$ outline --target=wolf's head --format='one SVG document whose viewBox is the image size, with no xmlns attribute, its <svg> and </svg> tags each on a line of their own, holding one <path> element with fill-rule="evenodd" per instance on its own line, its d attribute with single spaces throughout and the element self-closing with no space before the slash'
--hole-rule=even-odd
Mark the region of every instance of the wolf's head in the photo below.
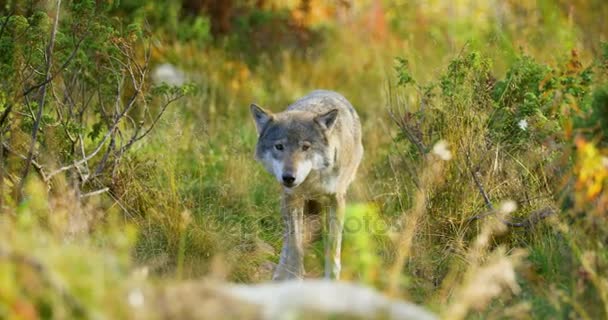
<svg viewBox="0 0 608 320">
<path fill-rule="evenodd" d="M 334 109 L 322 114 L 303 111 L 289 111 L 273 114 L 253 104 L 250 106 L 259 136 L 255 155 L 256 159 L 262 163 L 269 172 L 273 174 L 282 185 L 288 188 L 295 188 L 305 180 L 311 171 L 330 168 L 334 165 L 335 151 L 330 148 L 328 138 L 336 122 L 338 110 Z"/>
</svg>

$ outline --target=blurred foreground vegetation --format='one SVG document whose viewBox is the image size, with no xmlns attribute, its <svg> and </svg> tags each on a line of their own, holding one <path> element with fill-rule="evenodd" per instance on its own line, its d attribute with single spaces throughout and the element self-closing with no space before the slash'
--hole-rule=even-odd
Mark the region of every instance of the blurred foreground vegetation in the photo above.
<svg viewBox="0 0 608 320">
<path fill-rule="evenodd" d="M 143 298 L 170 285 L 203 278 L 247 283 L 268 282 L 280 249 L 279 185 L 252 159 L 256 136 L 247 106 L 253 101 L 277 112 L 314 88 L 334 89 L 347 97 L 361 114 L 366 152 L 361 169 L 349 195 L 343 255 L 343 279 L 374 287 L 392 297 L 417 302 L 447 319 L 476 318 L 558 318 L 599 319 L 608 317 L 608 49 L 608 4 L 601 0 L 539 1 L 235 1 L 184 0 L 180 1 L 0 1 L 0 319 L 167 318 L 166 305 Z M 310 278 L 322 276 L 322 239 L 310 236 L 305 265 Z M 200 308 L 200 300 L 167 294 L 168 298 Z M 223 318 L 212 307 L 206 317 Z"/>
</svg>

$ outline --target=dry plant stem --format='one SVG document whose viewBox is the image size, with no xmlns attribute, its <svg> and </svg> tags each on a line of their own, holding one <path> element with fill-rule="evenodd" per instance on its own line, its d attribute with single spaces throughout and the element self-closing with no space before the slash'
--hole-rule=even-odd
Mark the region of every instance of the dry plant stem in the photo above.
<svg viewBox="0 0 608 320">
<path fill-rule="evenodd" d="M 38 103 L 38 109 L 32 131 L 32 137 L 27 157 L 19 186 L 16 190 L 17 194 L 17 199 L 20 200 L 22 195 L 22 190 L 25 184 L 33 158 L 34 150 L 36 145 L 37 137 L 40 126 L 46 95 L 47 85 L 51 78 L 51 70 L 54 47 L 59 21 L 61 4 L 61 0 L 57 0 L 56 5 L 56 12 L 49 42 L 46 52 L 46 59 L 45 82 L 40 89 L 40 97 Z"/>
<path fill-rule="evenodd" d="M 488 211 L 482 214 L 476 215 L 466 220 L 469 222 L 474 220 L 481 219 L 487 216 L 496 214 L 499 211 L 495 209 L 490 200 L 489 197 L 482 184 L 477 177 L 477 172 L 473 168 L 470 156 L 470 151 L 466 150 L 466 163 L 474 181 L 474 182 L 483 198 Z M 515 222 L 510 221 L 497 217 L 504 224 L 511 227 L 529 227 L 554 214 L 556 212 L 551 208 L 548 207 L 532 212 L 525 221 Z"/>
<path fill-rule="evenodd" d="M 477 187 L 484 200 L 485 204 L 488 208 L 490 211 L 494 211 L 494 208 L 482 184 L 479 180 L 477 176 L 477 173 L 473 168 L 470 156 L 470 152 L 468 149 L 466 152 L 466 160 L 467 166 L 471 174 L 475 184 Z"/>
<path fill-rule="evenodd" d="M 436 160 L 433 162 L 429 156 L 424 163 L 424 169 L 421 178 L 420 187 L 416 192 L 414 198 L 414 207 L 409 211 L 403 215 L 403 224 L 405 227 L 399 235 L 396 258 L 394 263 L 389 270 L 389 295 L 396 296 L 399 292 L 399 287 L 401 272 L 407 258 L 410 254 L 413 241 L 419 222 L 426 211 L 428 186 L 432 183 L 433 177 L 440 168 L 441 163 Z"/>
<path fill-rule="evenodd" d="M 411 211 L 407 213 L 407 219 L 405 219 L 406 226 L 399 236 L 397 254 L 396 260 L 389 271 L 389 281 L 390 285 L 389 290 L 389 295 L 396 296 L 399 292 L 399 279 L 401 275 L 401 271 L 406 259 L 410 255 L 410 251 L 417 226 L 420 219 L 424 213 L 426 204 L 425 197 L 425 188 L 421 188 L 415 192 L 415 206 Z"/>
</svg>

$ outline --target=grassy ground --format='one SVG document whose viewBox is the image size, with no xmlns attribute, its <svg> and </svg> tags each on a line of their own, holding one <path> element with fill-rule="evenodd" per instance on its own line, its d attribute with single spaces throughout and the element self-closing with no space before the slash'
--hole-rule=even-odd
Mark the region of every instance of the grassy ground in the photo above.
<svg viewBox="0 0 608 320">
<path fill-rule="evenodd" d="M 224 42 L 203 48 L 192 42 L 171 43 L 160 34 L 153 58 L 157 62 L 171 61 L 199 88 L 196 94 L 180 99 L 170 107 L 155 130 L 123 157 L 110 192 L 79 201 L 61 176 L 51 192 L 33 176 L 26 186 L 27 199 L 7 210 L 0 225 L 4 245 L 0 246 L 0 316 L 17 319 L 66 318 L 76 314 L 128 318 L 132 313 L 132 293 L 140 288 L 206 277 L 247 283 L 267 281 L 278 258 L 282 229 L 278 209 L 280 186 L 252 159 L 256 133 L 247 108 L 252 101 L 277 112 L 314 88 L 337 90 L 350 100 L 361 116 L 365 154 L 361 169 L 349 192 L 343 256 L 343 279 L 373 286 L 391 296 L 420 303 L 446 318 L 602 318 L 608 316 L 608 288 L 602 271 L 606 270 L 605 214 L 606 180 L 599 180 L 601 191 L 588 198 L 586 180 L 606 173 L 605 163 L 583 178 L 582 170 L 601 160 L 602 139 L 578 140 L 572 130 L 574 117 L 586 117 L 590 94 L 605 80 L 605 70 L 597 69 L 593 83 L 584 81 L 586 67 L 601 61 L 599 43 L 587 43 L 580 35 L 587 31 L 547 0 L 533 5 L 512 6 L 497 18 L 491 6 L 409 5 L 386 4 L 386 25 L 372 19 L 365 6 L 358 8 L 350 24 L 322 20 L 309 26 L 323 31 L 323 39 L 302 54 L 286 48 L 248 60 Z M 322 275 L 322 239 L 314 238 L 309 242 L 305 264 L 308 278 Z M 450 158 L 435 147 L 446 143 Z M 515 16 L 516 9 L 531 13 Z"/>
</svg>

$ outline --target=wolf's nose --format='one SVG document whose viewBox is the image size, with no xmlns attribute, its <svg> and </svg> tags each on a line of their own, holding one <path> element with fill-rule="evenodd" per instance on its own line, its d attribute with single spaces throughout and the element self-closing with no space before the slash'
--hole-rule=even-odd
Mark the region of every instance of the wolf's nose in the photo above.
<svg viewBox="0 0 608 320">
<path fill-rule="evenodd" d="M 292 186 L 295 181 L 295 177 L 293 175 L 289 174 L 284 174 L 282 177 L 282 179 L 285 185 L 288 186 Z"/>
</svg>

